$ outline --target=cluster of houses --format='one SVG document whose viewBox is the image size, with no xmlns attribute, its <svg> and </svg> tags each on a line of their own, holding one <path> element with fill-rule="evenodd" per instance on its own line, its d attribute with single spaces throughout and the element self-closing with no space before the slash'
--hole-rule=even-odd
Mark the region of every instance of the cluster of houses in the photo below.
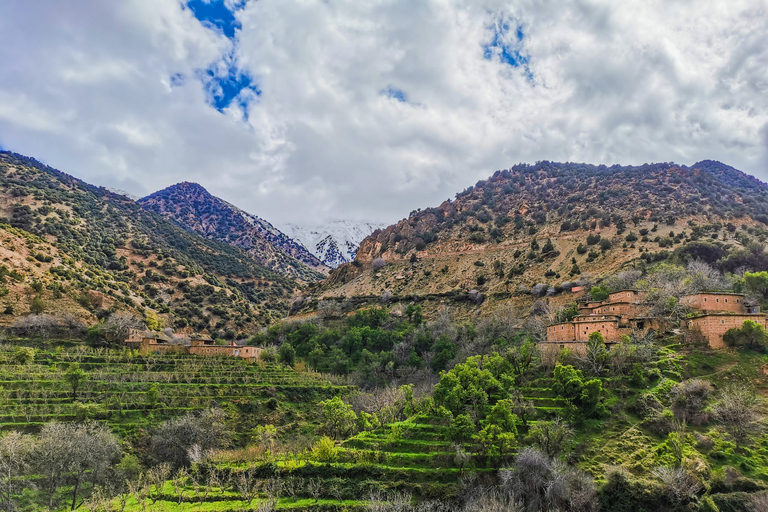
<svg viewBox="0 0 768 512">
<path fill-rule="evenodd" d="M 650 314 L 651 307 L 645 302 L 645 292 L 628 289 L 611 293 L 606 300 L 597 301 L 586 298 L 577 300 L 578 314 L 571 321 L 552 324 L 547 329 L 547 339 L 539 345 L 543 354 L 552 357 L 566 347 L 578 354 L 585 354 L 589 335 L 596 331 L 601 333 L 608 347 L 620 341 L 622 337 L 636 331 L 661 330 L 665 327 L 660 320 Z M 741 327 L 745 320 L 752 320 L 767 328 L 766 315 L 759 312 L 759 307 L 746 304 L 744 295 L 735 293 L 705 292 L 684 296 L 681 302 L 693 312 L 682 325 L 682 333 L 686 340 L 706 342 L 712 349 L 725 347 L 723 336 L 729 329 Z"/>
<path fill-rule="evenodd" d="M 258 347 L 249 346 L 232 341 L 224 345 L 217 345 L 213 339 L 207 336 L 173 337 L 161 332 L 138 330 L 132 330 L 125 343 L 129 347 L 137 349 L 142 353 L 172 353 L 207 356 L 224 356 L 239 357 L 251 361 L 258 360 L 263 349 Z"/>
</svg>

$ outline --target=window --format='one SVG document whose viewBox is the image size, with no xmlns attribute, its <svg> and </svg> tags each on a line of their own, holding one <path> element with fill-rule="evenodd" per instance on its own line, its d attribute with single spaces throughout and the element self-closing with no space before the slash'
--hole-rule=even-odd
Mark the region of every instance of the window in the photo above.
<svg viewBox="0 0 768 512">
<path fill-rule="evenodd" d="M 723 320 L 721 320 L 721 324 L 724 324 L 726 322 Z"/>
<path fill-rule="evenodd" d="M 708 300 L 706 297 L 702 300 L 705 302 L 709 301 Z"/>
<path fill-rule="evenodd" d="M 725 303 L 728 303 L 728 299 L 726 297 L 724 300 Z"/>
<path fill-rule="evenodd" d="M 627 295 L 627 297 L 630 297 L 631 295 L 632 294 L 628 292 Z"/>
<path fill-rule="evenodd" d="M 561 330 L 564 330 L 564 325 L 561 325 Z"/>
<path fill-rule="evenodd" d="M 716 298 L 716 303 L 719 303 L 719 298 Z"/>
<path fill-rule="evenodd" d="M 740 303 L 740 299 L 736 299 L 736 303 L 739 304 Z"/>
</svg>

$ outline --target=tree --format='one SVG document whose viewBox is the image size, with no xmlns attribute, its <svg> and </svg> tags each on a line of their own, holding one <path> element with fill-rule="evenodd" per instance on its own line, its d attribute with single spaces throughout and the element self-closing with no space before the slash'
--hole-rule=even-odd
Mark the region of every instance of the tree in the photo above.
<svg viewBox="0 0 768 512">
<path fill-rule="evenodd" d="M 24 477 L 29 471 L 29 457 L 34 447 L 34 440 L 32 436 L 13 431 L 3 434 L 0 438 L 0 510 L 7 511 L 17 511 L 17 505 L 14 500 L 15 495 L 20 493 L 28 485 Z"/>
<path fill-rule="evenodd" d="M 46 309 L 46 304 L 40 295 L 36 295 L 33 299 L 30 304 L 30 313 L 37 315 L 42 314 Z"/>
<path fill-rule="evenodd" d="M 486 424 L 498 426 L 502 432 L 509 432 L 516 435 L 518 418 L 514 413 L 514 402 L 510 399 L 498 400 L 486 417 Z"/>
<path fill-rule="evenodd" d="M 768 333 L 762 325 L 752 320 L 745 320 L 740 328 L 736 328 L 730 329 L 723 334 L 723 341 L 727 344 L 733 346 L 747 348 L 754 350 L 764 351 L 768 349 Z"/>
<path fill-rule="evenodd" d="M 596 490 L 592 478 L 577 470 L 569 467 L 560 461 L 549 457 L 535 448 L 526 448 L 517 455 L 514 469 L 500 470 L 500 476 L 503 488 L 512 495 L 523 501 L 526 512 L 534 512 L 550 510 L 570 510 L 582 512 L 593 512 L 599 509 Z"/>
<path fill-rule="evenodd" d="M 499 462 L 513 454 L 517 444 L 515 432 L 505 432 L 500 426 L 493 424 L 487 424 L 475 437 L 481 447 L 482 453 L 486 456 L 489 461 Z"/>
<path fill-rule="evenodd" d="M 85 482 L 90 482 L 92 487 L 106 478 L 108 470 L 111 464 L 118 461 L 121 453 L 119 441 L 105 426 L 96 423 L 84 424 L 69 424 L 50 422 L 43 427 L 31 455 L 33 469 L 43 477 L 43 486 L 48 498 L 48 507 L 53 509 L 57 489 L 67 480 L 72 486 L 72 495 L 71 510 L 77 509 L 80 490 Z"/>
<path fill-rule="evenodd" d="M 595 286 L 591 288 L 590 293 L 591 299 L 597 301 L 602 301 L 606 300 L 609 296 L 608 290 L 600 286 Z"/>
<path fill-rule="evenodd" d="M 747 272 L 744 273 L 744 281 L 748 288 L 755 293 L 758 293 L 764 296 L 768 295 L 768 271 L 752 272 Z"/>
<path fill-rule="evenodd" d="M 734 385 L 726 388 L 721 391 L 713 408 L 714 415 L 723 425 L 728 433 L 739 443 L 744 443 L 759 427 L 759 414 L 760 402 L 753 390 L 745 386 Z"/>
<path fill-rule="evenodd" d="M 515 415 L 520 418 L 523 426 L 527 428 L 529 419 L 536 414 L 536 409 L 532 400 L 525 399 L 523 393 L 520 389 L 514 389 L 511 393 L 511 398 Z"/>
<path fill-rule="evenodd" d="M 548 456 L 552 458 L 559 457 L 566 449 L 569 445 L 573 436 L 573 430 L 566 422 L 559 418 L 553 420 L 548 422 L 540 421 L 532 428 L 529 436 L 532 440 L 539 448 L 543 452 Z"/>
<path fill-rule="evenodd" d="M 278 354 L 281 362 L 292 367 L 295 361 L 296 351 L 290 343 L 286 342 L 280 346 Z"/>
<path fill-rule="evenodd" d="M 69 366 L 64 375 L 65 379 L 69 384 L 72 389 L 73 402 L 77 397 L 77 392 L 82 385 L 88 378 L 88 374 L 80 367 L 79 363 L 71 363 Z"/>
<path fill-rule="evenodd" d="M 448 428 L 448 436 L 451 441 L 459 443 L 469 441 L 476 432 L 476 426 L 469 414 L 464 413 L 457 416 L 452 419 Z"/>
<path fill-rule="evenodd" d="M 599 331 L 595 331 L 589 334 L 586 350 L 586 357 L 585 359 L 586 365 L 592 375 L 597 376 L 601 375 L 608 361 L 609 353 L 606 348 L 604 339 L 602 335 Z"/>
<path fill-rule="evenodd" d="M 357 417 L 351 406 L 343 401 L 338 395 L 333 398 L 319 403 L 322 408 L 323 424 L 322 428 L 325 433 L 334 439 L 339 439 L 349 434 L 354 428 L 356 423 Z"/>
<path fill-rule="evenodd" d="M 159 462 L 167 462 L 173 469 L 187 465 L 191 462 L 189 453 L 198 452 L 203 454 L 212 449 L 226 447 L 229 443 L 231 435 L 226 425 L 226 415 L 221 409 L 209 409 L 199 414 L 190 413 L 182 417 L 172 419 L 162 424 L 152 436 L 150 448 L 153 458 Z"/>
</svg>

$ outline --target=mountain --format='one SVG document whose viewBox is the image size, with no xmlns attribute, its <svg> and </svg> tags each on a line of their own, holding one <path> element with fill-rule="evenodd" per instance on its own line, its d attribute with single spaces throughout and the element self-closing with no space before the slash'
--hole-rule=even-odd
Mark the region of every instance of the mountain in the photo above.
<svg viewBox="0 0 768 512">
<path fill-rule="evenodd" d="M 236 247 L 203 237 L 143 208 L 128 198 L 88 184 L 27 157 L 0 151 L 0 274 L 0 323 L 9 324 L 32 311 L 45 311 L 92 323 L 115 312 L 123 312 L 148 319 L 155 327 L 170 327 L 230 337 L 243 335 L 288 313 L 288 300 L 299 288 L 297 282 L 262 265 Z"/>
<path fill-rule="evenodd" d="M 410 300 L 430 299 L 437 304 L 453 300 L 470 304 L 481 302 L 483 308 L 491 307 L 495 300 L 485 301 L 481 298 L 518 301 L 529 298 L 532 290 L 557 294 L 576 281 L 587 285 L 622 269 L 668 259 L 677 262 L 699 257 L 723 271 L 759 270 L 766 258 L 762 245 L 768 238 L 768 185 L 720 162 L 702 161 L 688 167 L 672 163 L 648 164 L 641 166 L 603 166 L 545 162 L 529 165 L 522 164 L 497 172 L 440 205 L 415 212 L 398 223 L 372 233 L 361 244 L 354 263 L 340 266 L 312 293 L 327 298 L 354 298 L 376 301 L 383 295 Z"/>
<path fill-rule="evenodd" d="M 328 269 L 324 264 L 304 247 L 263 219 L 245 212 L 225 201 L 212 195 L 203 187 L 194 183 L 183 182 L 154 193 L 137 201 L 141 207 L 159 214 L 211 239 L 230 244 L 242 249 L 259 262 L 277 272 L 307 282 L 323 280 Z"/>
<path fill-rule="evenodd" d="M 292 224 L 287 224 L 280 227 L 292 238 L 298 241 L 324 263 L 328 267 L 335 268 L 344 263 L 351 262 L 355 257 L 361 241 L 375 230 L 386 226 L 369 222 L 359 222 L 344 220 L 321 225 L 307 226 Z"/>
</svg>

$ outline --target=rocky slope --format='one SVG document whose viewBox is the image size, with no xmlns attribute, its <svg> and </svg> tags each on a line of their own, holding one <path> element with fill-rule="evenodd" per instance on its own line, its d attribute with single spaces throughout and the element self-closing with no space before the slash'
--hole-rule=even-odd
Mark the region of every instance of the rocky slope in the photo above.
<svg viewBox="0 0 768 512">
<path fill-rule="evenodd" d="M 765 260 L 762 244 L 768 237 L 768 186 L 756 179 L 718 162 L 704 161 L 689 167 L 668 163 L 629 167 L 541 162 L 500 171 L 439 206 L 417 211 L 394 225 L 374 232 L 362 242 L 354 263 L 340 266 L 314 294 L 326 298 L 368 297 L 371 301 L 385 294 L 397 297 L 429 297 L 443 302 L 451 298 L 466 300 L 472 291 L 484 298 L 504 300 L 527 296 L 532 289 L 557 293 L 576 281 L 589 283 L 625 267 L 642 265 L 671 258 L 675 261 L 699 257 L 727 272 L 756 266 Z M 494 301 L 483 301 L 485 308 Z"/>
<path fill-rule="evenodd" d="M 90 324 L 116 311 L 151 320 L 154 326 L 232 336 L 248 333 L 287 313 L 289 299 L 297 290 L 297 282 L 260 264 L 233 246 L 205 238 L 139 206 L 128 198 L 88 184 L 29 158 L 6 152 L 0 152 L 0 294 L 0 323 L 8 325 L 36 310 L 58 317 L 65 314 Z"/>
<path fill-rule="evenodd" d="M 282 230 L 292 238 L 298 241 L 324 263 L 328 267 L 335 268 L 344 263 L 351 262 L 355 258 L 360 242 L 377 229 L 382 229 L 384 225 L 368 222 L 359 222 L 344 220 L 316 226 L 308 226 L 293 224 L 288 224 L 281 226 Z"/>
<path fill-rule="evenodd" d="M 225 201 L 212 195 L 203 187 L 194 183 L 183 182 L 154 193 L 138 201 L 139 205 L 174 221 L 211 239 L 231 244 L 244 250 L 252 257 L 276 272 L 309 282 L 323 279 L 328 269 L 324 264 L 304 247 L 263 219 L 245 212 Z"/>
</svg>

